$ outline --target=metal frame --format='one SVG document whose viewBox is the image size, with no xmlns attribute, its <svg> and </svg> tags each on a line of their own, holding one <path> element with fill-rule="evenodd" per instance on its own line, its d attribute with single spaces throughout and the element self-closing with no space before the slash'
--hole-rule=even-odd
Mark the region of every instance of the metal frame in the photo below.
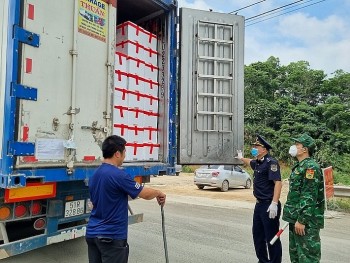
<svg viewBox="0 0 350 263">
<path fill-rule="evenodd" d="M 168 30 L 170 38 L 169 40 L 170 42 L 169 52 L 170 58 L 170 63 L 169 86 L 169 138 L 168 161 L 169 165 L 168 172 L 173 175 L 175 174 L 175 160 L 177 155 L 176 138 L 176 119 L 177 97 L 177 58 L 176 54 L 177 46 L 177 41 L 176 22 L 175 20 L 176 16 L 177 8 L 173 8 L 170 12 L 169 19 L 169 30 Z"/>
<path fill-rule="evenodd" d="M 181 105 L 179 112 L 181 120 L 179 132 L 178 159 L 181 164 L 234 164 L 239 162 L 234 158 L 237 149 L 243 148 L 243 137 L 244 85 L 244 17 L 235 15 L 204 11 L 187 8 L 180 8 L 180 48 L 181 64 L 179 81 Z"/>
<path fill-rule="evenodd" d="M 219 117 L 227 117 L 232 119 L 233 113 L 233 94 L 227 94 L 217 93 L 218 87 L 218 80 L 226 80 L 233 81 L 234 59 L 232 58 L 219 58 L 218 53 L 218 43 L 221 43 L 231 45 L 232 56 L 234 53 L 234 40 L 227 41 L 218 39 L 218 26 L 230 27 L 233 35 L 234 31 L 234 25 L 229 24 L 210 22 L 199 20 L 197 23 L 197 32 L 196 45 L 197 49 L 196 66 L 196 104 L 196 130 L 202 132 L 211 132 L 228 133 L 232 132 L 232 123 L 229 130 L 222 130 L 219 126 Z M 213 61 L 214 75 L 208 75 L 200 74 L 199 69 L 199 65 L 200 61 Z M 200 79 L 213 79 L 213 93 L 209 93 L 199 92 L 198 88 Z M 214 43 L 213 57 L 203 56 L 199 53 L 201 44 L 204 42 Z M 231 64 L 231 76 L 220 76 L 218 73 L 218 65 L 217 61 L 227 62 Z M 199 108 L 199 101 L 201 97 L 204 98 L 213 98 L 213 111 L 204 111 Z M 211 27 L 214 25 L 214 38 L 204 37 L 199 36 L 200 29 L 203 25 L 207 25 Z M 218 106 L 218 101 L 223 98 L 228 98 L 230 102 L 230 111 L 227 112 L 219 111 Z M 201 120 L 200 116 L 207 116 L 207 119 L 212 116 L 213 124 L 213 128 L 202 129 L 200 124 Z"/>
<path fill-rule="evenodd" d="M 1 171 L 1 176 L 11 174 L 13 170 L 13 156 L 9 156 L 8 149 L 5 145 L 9 142 L 14 141 L 14 135 L 15 125 L 14 121 L 16 106 L 16 102 L 15 98 L 11 96 L 11 91 L 12 83 L 16 81 L 18 73 L 18 68 L 15 61 L 18 61 L 18 56 L 19 40 L 12 39 L 13 31 L 13 27 L 10 25 L 18 25 L 20 20 L 20 0 L 15 0 L 13 1 L 9 1 L 9 9 L 14 11 L 9 14 L 9 27 L 7 39 L 8 40 L 7 51 L 7 59 L 5 87 L 4 116 L 4 123 L 2 143 L 5 147 L 2 148 Z M 6 114 L 10 112 L 13 114 Z"/>
</svg>

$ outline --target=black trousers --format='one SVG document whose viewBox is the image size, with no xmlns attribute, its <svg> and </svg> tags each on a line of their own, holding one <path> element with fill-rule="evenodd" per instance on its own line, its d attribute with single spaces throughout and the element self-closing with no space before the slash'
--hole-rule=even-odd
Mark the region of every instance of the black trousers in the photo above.
<svg viewBox="0 0 350 263">
<path fill-rule="evenodd" d="M 255 206 L 253 218 L 253 227 L 252 229 L 255 249 L 257 258 L 258 258 L 260 263 L 281 263 L 282 259 L 282 246 L 279 238 L 273 245 L 268 244 L 275 235 L 276 235 L 279 230 L 279 220 L 281 213 L 281 205 L 279 201 L 278 206 L 278 214 L 274 219 L 270 219 L 267 211 L 272 201 L 260 201 L 259 203 L 257 202 Z"/>
<path fill-rule="evenodd" d="M 88 253 L 89 263 L 128 263 L 129 248 L 127 240 L 115 240 L 110 238 L 102 237 L 98 237 L 94 238 L 85 238 L 88 246 Z"/>
</svg>

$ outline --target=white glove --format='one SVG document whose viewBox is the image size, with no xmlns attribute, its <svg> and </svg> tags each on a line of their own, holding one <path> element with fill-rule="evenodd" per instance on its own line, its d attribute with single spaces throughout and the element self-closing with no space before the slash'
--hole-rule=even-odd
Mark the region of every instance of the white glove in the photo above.
<svg viewBox="0 0 350 263">
<path fill-rule="evenodd" d="M 242 150 L 237 150 L 237 156 L 234 158 L 241 159 L 243 158 Z"/>
<path fill-rule="evenodd" d="M 268 213 L 269 211 L 269 217 L 270 219 L 274 219 L 277 215 L 278 211 L 278 203 L 277 203 L 273 201 L 272 201 L 267 211 Z"/>
</svg>

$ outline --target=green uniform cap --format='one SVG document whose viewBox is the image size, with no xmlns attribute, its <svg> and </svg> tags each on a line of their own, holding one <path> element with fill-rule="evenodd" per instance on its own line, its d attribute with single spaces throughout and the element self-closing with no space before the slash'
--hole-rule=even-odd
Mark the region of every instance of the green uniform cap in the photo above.
<svg viewBox="0 0 350 263">
<path fill-rule="evenodd" d="M 303 146 L 309 148 L 307 149 L 313 150 L 315 147 L 315 142 L 313 138 L 308 135 L 308 134 L 305 133 L 300 136 L 301 137 L 295 138 L 291 138 L 295 141 L 302 144 Z"/>
</svg>

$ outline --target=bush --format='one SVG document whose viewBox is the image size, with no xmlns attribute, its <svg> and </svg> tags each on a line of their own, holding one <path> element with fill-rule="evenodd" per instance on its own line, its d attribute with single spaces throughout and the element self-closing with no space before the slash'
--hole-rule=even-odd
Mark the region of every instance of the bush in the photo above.
<svg viewBox="0 0 350 263">
<path fill-rule="evenodd" d="M 343 185 L 350 185 L 350 175 L 337 171 L 333 171 L 334 180 L 334 184 Z"/>
<path fill-rule="evenodd" d="M 196 167 L 187 165 L 184 165 L 182 168 L 182 172 L 187 173 L 192 173 L 196 170 L 194 169 L 198 169 Z"/>
<path fill-rule="evenodd" d="M 328 200 L 327 201 L 327 206 L 328 210 L 338 211 L 343 212 L 349 213 L 350 211 L 350 199 L 344 198 L 340 198 L 334 197 Z"/>
</svg>

